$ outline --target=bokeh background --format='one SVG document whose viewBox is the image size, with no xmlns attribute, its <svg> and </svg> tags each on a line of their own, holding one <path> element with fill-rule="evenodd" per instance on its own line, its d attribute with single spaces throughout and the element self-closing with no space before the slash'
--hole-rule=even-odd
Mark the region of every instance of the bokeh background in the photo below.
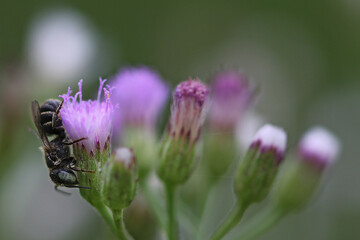
<svg viewBox="0 0 360 240">
<path fill-rule="evenodd" d="M 47 1 L 11 1 L 5 0 L 1 2 L 0 15 L 0 239 L 111 239 L 111 234 L 98 216 L 76 192 L 70 197 L 64 197 L 53 190 L 39 147 L 39 140 L 27 129 L 32 126 L 29 109 L 31 100 L 36 99 L 42 101 L 66 92 L 69 85 L 75 88 L 78 80 L 83 78 L 85 92 L 89 98 L 97 91 L 98 77 L 111 78 L 122 66 L 143 64 L 156 68 L 172 86 L 190 76 L 197 76 L 206 82 L 215 71 L 228 68 L 242 69 L 261 90 L 255 110 L 263 119 L 286 128 L 289 136 L 289 144 L 293 149 L 303 131 L 314 125 L 323 125 L 333 131 L 341 140 L 343 149 L 338 162 L 327 174 L 322 187 L 313 203 L 303 212 L 288 217 L 260 239 L 312 239 L 317 240 L 360 239 L 360 173 L 359 125 L 360 121 L 360 2 L 356 0 L 345 0 L 309 1 L 305 0 L 211 1 L 83 1 L 75 0 L 54 4 Z M 233 200 L 230 176 L 225 176 L 218 201 L 219 213 L 213 216 L 215 220 L 224 215 Z M 141 228 L 144 233 L 151 235 L 152 229 Z M 127 221 L 133 221 L 130 214 Z"/>
</svg>

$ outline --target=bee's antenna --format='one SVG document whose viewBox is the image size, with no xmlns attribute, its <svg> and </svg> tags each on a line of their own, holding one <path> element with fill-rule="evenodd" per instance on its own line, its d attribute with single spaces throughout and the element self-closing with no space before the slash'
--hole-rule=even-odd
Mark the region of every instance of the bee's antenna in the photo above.
<svg viewBox="0 0 360 240">
<path fill-rule="evenodd" d="M 76 143 L 87 139 L 87 137 L 83 137 L 85 138 L 81 138 L 74 140 L 67 140 L 67 139 L 61 142 L 65 145 L 71 145 Z"/>
<path fill-rule="evenodd" d="M 58 115 L 63 105 L 64 101 L 64 98 L 61 102 L 61 103 L 57 109 L 56 110 L 56 114 Z"/>
</svg>

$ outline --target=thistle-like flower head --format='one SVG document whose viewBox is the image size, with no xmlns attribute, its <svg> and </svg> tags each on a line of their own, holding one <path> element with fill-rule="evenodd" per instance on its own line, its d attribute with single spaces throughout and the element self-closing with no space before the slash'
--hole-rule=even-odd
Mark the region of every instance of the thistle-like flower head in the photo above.
<svg viewBox="0 0 360 240">
<path fill-rule="evenodd" d="M 307 132 L 305 134 L 302 138 L 299 145 L 299 153 L 300 159 L 313 165 L 321 170 L 332 164 L 335 160 L 338 154 L 340 149 L 340 145 L 337 137 L 323 127 L 313 127 Z"/>
<path fill-rule="evenodd" d="M 177 138 L 185 137 L 187 139 L 191 142 L 195 142 L 199 137 L 201 128 L 204 122 L 208 106 L 209 98 L 209 91 L 206 85 L 202 83 L 198 78 L 194 79 L 189 78 L 189 80 L 183 82 L 178 85 L 175 90 L 173 94 L 173 104 L 171 109 L 172 111 L 169 124 L 169 130 L 172 137 Z"/>
<path fill-rule="evenodd" d="M 232 70 L 228 70 L 230 71 L 220 72 L 214 76 L 213 81 L 211 88 L 212 92 L 212 102 L 209 115 L 210 125 L 213 128 L 223 130 L 233 130 L 237 123 L 249 106 L 253 97 L 253 92 L 249 85 L 247 78 L 243 74 Z"/>
<path fill-rule="evenodd" d="M 283 129 L 280 128 L 269 124 L 266 124 L 258 130 L 254 137 L 252 142 L 251 147 L 257 149 L 260 153 L 265 154 L 270 152 L 274 154 L 277 163 L 280 163 L 283 159 L 286 148 L 287 137 L 286 134 Z"/>
<path fill-rule="evenodd" d="M 120 120 L 124 124 L 139 127 L 143 127 L 154 129 L 157 118 L 165 104 L 168 97 L 169 90 L 159 74 L 155 71 L 146 67 L 135 67 L 133 68 L 124 68 L 114 77 L 114 97 L 113 99 L 114 103 L 119 104 L 119 111 L 115 121 L 118 125 Z"/>
<path fill-rule="evenodd" d="M 110 100 L 110 88 L 103 88 L 105 81 L 100 78 L 100 84 L 98 92 L 98 96 L 96 100 L 82 100 L 82 80 L 78 82 L 79 90 L 74 96 L 71 96 L 71 91 L 70 86 L 67 93 L 59 96 L 65 101 L 60 112 L 64 126 L 71 139 L 88 138 L 76 144 L 83 146 L 89 154 L 94 154 L 96 150 L 102 151 L 108 147 L 111 135 L 114 108 Z M 105 98 L 104 102 L 100 100 L 102 89 L 104 92 Z"/>
</svg>

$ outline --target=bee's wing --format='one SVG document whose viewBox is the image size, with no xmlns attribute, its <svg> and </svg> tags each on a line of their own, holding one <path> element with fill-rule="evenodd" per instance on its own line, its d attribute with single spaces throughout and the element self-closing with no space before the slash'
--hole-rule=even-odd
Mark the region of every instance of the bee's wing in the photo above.
<svg viewBox="0 0 360 240">
<path fill-rule="evenodd" d="M 50 144 L 48 139 L 42 128 L 41 123 L 40 105 L 39 104 L 35 99 L 33 102 L 32 100 L 31 108 L 32 118 L 35 125 L 37 129 L 41 139 L 45 147 L 50 147 Z"/>
</svg>

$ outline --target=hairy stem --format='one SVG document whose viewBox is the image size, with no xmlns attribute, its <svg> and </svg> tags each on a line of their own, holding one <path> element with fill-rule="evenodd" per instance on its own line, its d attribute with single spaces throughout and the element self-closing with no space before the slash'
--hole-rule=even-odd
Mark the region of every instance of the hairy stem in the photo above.
<svg viewBox="0 0 360 240">
<path fill-rule="evenodd" d="M 264 214 L 264 215 L 257 219 L 239 236 L 234 239 L 241 240 L 252 240 L 257 238 L 263 234 L 270 229 L 277 223 L 285 216 L 286 212 L 278 208 L 271 208 L 271 209 Z"/>
<path fill-rule="evenodd" d="M 113 220 L 113 217 L 109 209 L 102 203 L 99 203 L 93 206 L 98 210 L 98 211 L 104 220 L 108 225 L 115 234 L 116 232 L 116 228 L 115 224 Z"/>
<path fill-rule="evenodd" d="M 167 206 L 168 222 L 168 226 L 167 230 L 168 238 L 170 240 L 176 240 L 178 239 L 178 235 L 176 217 L 176 211 L 175 200 L 176 186 L 174 186 L 170 184 L 165 184 L 166 190 L 166 200 Z"/>
<path fill-rule="evenodd" d="M 116 234 L 118 239 L 121 240 L 131 240 L 133 239 L 129 234 L 126 229 L 123 220 L 123 210 L 113 210 L 113 218 L 115 223 L 116 229 Z"/>
</svg>

